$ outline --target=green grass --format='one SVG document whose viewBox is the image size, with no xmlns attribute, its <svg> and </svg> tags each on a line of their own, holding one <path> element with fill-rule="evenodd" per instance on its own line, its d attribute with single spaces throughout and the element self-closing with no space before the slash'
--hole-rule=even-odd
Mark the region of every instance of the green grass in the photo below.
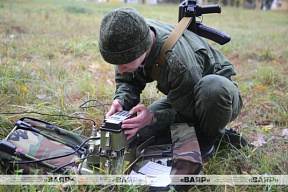
<svg viewBox="0 0 288 192">
<path fill-rule="evenodd" d="M 79 109 L 79 105 L 90 99 L 96 99 L 107 105 L 112 102 L 115 87 L 114 78 L 114 68 L 106 63 L 101 57 L 98 48 L 99 25 L 104 14 L 113 9 L 128 4 L 86 2 L 55 0 L 15 0 L 5 1 L 1 0 L 0 6 L 0 112 L 38 111 L 43 113 L 54 114 L 80 115 L 95 119 L 99 128 L 103 121 L 101 108 L 92 108 L 87 110 Z M 214 47 L 226 55 L 234 65 L 238 75 L 233 79 L 239 84 L 243 98 L 244 106 L 239 117 L 229 125 L 241 132 L 250 143 L 254 141 L 257 134 L 263 134 L 267 143 L 260 147 L 253 147 L 247 152 L 236 150 L 222 150 L 217 153 L 214 158 L 204 164 L 205 170 L 212 174 L 288 174 L 288 168 L 287 162 L 288 156 L 287 151 L 288 141 L 281 134 L 283 130 L 288 128 L 288 45 L 288 12 L 277 12 L 254 10 L 247 10 L 240 8 L 222 7 L 222 14 L 204 15 L 203 24 L 231 35 L 233 39 L 228 44 L 221 46 L 209 41 Z M 130 4 L 137 9 L 144 17 L 156 19 L 177 24 L 178 17 L 178 5 L 164 4 L 156 6 Z M 192 189 L 197 191 L 288 191 L 287 186 L 199 186 Z M 46 120 L 59 126 L 89 136 L 91 125 L 83 121 L 36 115 L 30 115 Z M 14 123 L 23 115 L 0 115 L 1 138 L 6 137 L 13 127 Z M 142 97 L 147 99 L 142 102 L 148 105 L 161 96 L 153 85 L 149 85 L 144 92 Z M 13 188 L 17 191 L 27 191 L 29 187 L 20 186 Z M 42 191 L 60 190 L 52 186 L 43 188 Z M 8 188 L 3 186 L 0 191 L 8 191 Z M 81 191 L 81 188 L 74 187 L 73 191 Z M 262 130 L 266 126 L 270 126 L 269 130 Z M 128 191 L 124 186 L 120 191 Z M 32 190 L 37 191 L 35 186 Z"/>
</svg>

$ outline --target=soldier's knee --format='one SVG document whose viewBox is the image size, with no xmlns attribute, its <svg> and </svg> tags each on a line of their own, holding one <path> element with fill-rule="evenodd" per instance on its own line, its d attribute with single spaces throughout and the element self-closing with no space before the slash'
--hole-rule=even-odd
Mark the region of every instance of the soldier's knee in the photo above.
<svg viewBox="0 0 288 192">
<path fill-rule="evenodd" d="M 227 83 L 232 83 L 231 81 L 224 77 L 217 75 L 207 75 L 200 80 L 195 87 L 195 98 L 196 102 L 201 100 L 203 104 L 207 107 L 211 106 L 212 108 L 217 103 L 222 102 L 226 102 L 231 100 L 229 89 L 227 89 Z"/>
<path fill-rule="evenodd" d="M 201 93 L 206 93 L 206 94 L 211 96 L 215 96 L 219 95 L 223 93 L 223 88 L 225 88 L 225 83 L 226 85 L 227 81 L 229 82 L 231 81 L 226 78 L 218 75 L 209 75 L 205 76 L 201 79 L 200 80 L 195 87 L 196 87 L 197 90 L 203 92 Z"/>
</svg>

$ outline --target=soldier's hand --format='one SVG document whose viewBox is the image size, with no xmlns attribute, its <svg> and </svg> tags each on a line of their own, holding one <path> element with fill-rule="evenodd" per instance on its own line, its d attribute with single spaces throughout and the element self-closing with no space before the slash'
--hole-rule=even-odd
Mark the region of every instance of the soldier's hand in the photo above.
<svg viewBox="0 0 288 192">
<path fill-rule="evenodd" d="M 110 109 L 106 115 L 106 118 L 110 117 L 112 115 L 118 111 L 122 111 L 123 109 L 121 102 L 117 99 L 115 99 L 112 104 L 110 108 Z"/>
<path fill-rule="evenodd" d="M 130 112 L 130 114 L 134 114 L 138 112 L 138 114 L 136 117 L 124 120 L 122 123 L 122 124 L 121 128 L 125 129 L 123 133 L 127 135 L 127 140 L 134 136 L 140 129 L 152 123 L 153 115 L 152 113 L 146 106 L 142 104 L 143 105 L 138 105 L 132 108 L 132 109 Z"/>
</svg>

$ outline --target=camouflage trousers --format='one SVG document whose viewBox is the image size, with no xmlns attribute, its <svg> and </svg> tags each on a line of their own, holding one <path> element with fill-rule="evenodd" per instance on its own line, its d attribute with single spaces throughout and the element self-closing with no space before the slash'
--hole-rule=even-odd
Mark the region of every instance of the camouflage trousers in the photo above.
<svg viewBox="0 0 288 192">
<path fill-rule="evenodd" d="M 201 153 L 196 134 L 194 127 L 192 125 L 191 127 L 184 123 L 176 123 L 171 125 L 172 149 L 173 147 L 173 159 L 176 160 L 180 159 L 189 161 L 197 163 L 202 163 Z"/>
<path fill-rule="evenodd" d="M 171 125 L 171 136 L 172 140 L 173 158 L 173 164 L 172 168 L 171 175 L 175 175 L 192 174 L 197 174 L 199 173 L 202 166 L 202 159 L 200 149 L 195 130 L 193 126 L 189 126 L 185 123 L 176 123 Z M 181 164 L 183 165 L 178 165 Z"/>
</svg>

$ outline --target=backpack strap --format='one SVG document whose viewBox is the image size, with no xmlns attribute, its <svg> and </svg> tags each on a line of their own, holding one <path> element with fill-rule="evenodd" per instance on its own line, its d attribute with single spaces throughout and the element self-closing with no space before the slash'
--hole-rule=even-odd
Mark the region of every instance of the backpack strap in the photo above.
<svg viewBox="0 0 288 192">
<path fill-rule="evenodd" d="M 152 69 L 152 73 L 151 75 L 152 79 L 157 80 L 162 68 L 165 64 L 165 60 L 164 56 L 166 51 L 173 48 L 176 43 L 190 24 L 192 20 L 192 17 L 183 17 L 176 27 L 173 30 L 164 43 L 157 58 L 156 59 Z"/>
</svg>

